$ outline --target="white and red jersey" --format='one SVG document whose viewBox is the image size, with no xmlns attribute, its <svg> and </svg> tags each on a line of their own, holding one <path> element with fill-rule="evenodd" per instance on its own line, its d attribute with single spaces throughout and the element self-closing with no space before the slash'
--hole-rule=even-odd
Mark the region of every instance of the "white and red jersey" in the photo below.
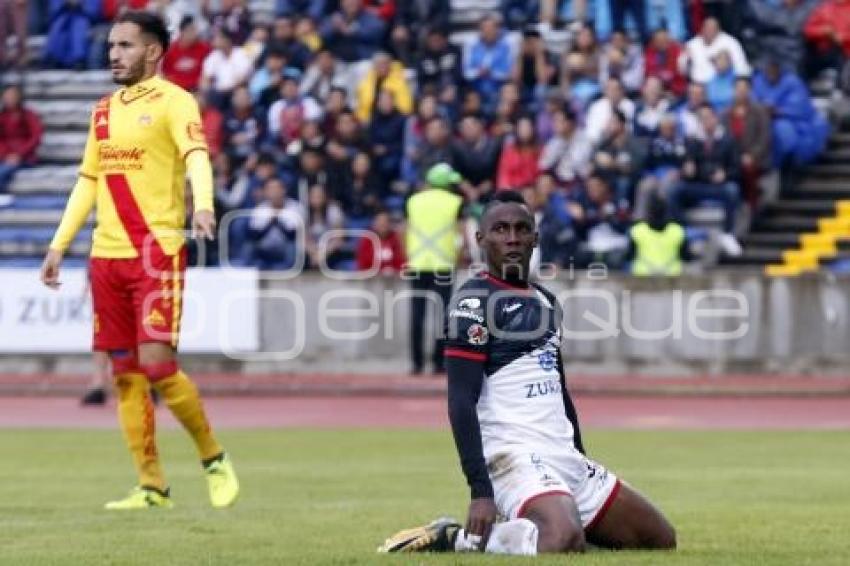
<svg viewBox="0 0 850 566">
<path fill-rule="evenodd" d="M 513 288 L 486 273 L 467 281 L 453 297 L 447 318 L 448 324 L 446 354 L 481 361 L 484 365 L 484 377 L 477 408 L 484 457 L 489 462 L 494 454 L 520 450 L 551 454 L 561 454 L 574 451 L 574 430 L 565 410 L 565 385 L 560 360 L 561 330 L 561 313 L 554 296 L 539 287 Z"/>
</svg>

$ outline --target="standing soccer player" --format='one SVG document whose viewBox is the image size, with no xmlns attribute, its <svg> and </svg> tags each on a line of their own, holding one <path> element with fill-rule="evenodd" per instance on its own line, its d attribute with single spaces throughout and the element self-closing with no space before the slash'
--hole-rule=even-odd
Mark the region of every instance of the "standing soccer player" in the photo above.
<svg viewBox="0 0 850 566">
<path fill-rule="evenodd" d="M 157 66 L 169 44 L 167 27 L 157 15 L 129 10 L 117 19 L 109 34 L 109 57 L 113 80 L 123 87 L 98 102 L 94 110 L 78 178 L 41 269 L 42 283 L 57 289 L 62 256 L 94 207 L 97 212 L 90 264 L 94 313 L 94 350 L 109 351 L 116 383 L 120 424 L 138 472 L 139 484 L 126 498 L 105 504 L 107 509 L 118 510 L 173 506 L 160 465 L 156 443 L 154 415 L 149 393 L 152 385 L 194 440 L 205 472 L 212 506 L 219 508 L 231 505 L 238 497 L 238 482 L 230 460 L 211 432 L 197 389 L 175 360 L 179 331 L 186 260 L 185 238 L 183 234 L 185 178 L 188 172 L 194 195 L 193 235 L 213 239 L 215 234 L 212 174 L 198 108 L 191 94 L 155 75 Z"/>
<path fill-rule="evenodd" d="M 448 343 L 446 347 L 449 416 L 462 468 L 472 493 L 465 527 L 449 519 L 440 519 L 428 525 L 400 532 L 386 541 L 380 552 L 467 551 L 531 555 L 547 552 L 582 552 L 588 542 L 604 548 L 675 549 L 675 531 L 661 513 L 646 499 L 599 464 L 584 456 L 575 411 L 566 387 L 561 356 L 561 312 L 555 297 L 543 288 L 528 282 L 530 257 L 537 242 L 534 219 L 518 193 L 499 193 L 485 210 L 477 238 L 485 254 L 489 269 L 466 282 L 452 299 L 448 316 Z M 507 520 L 497 524 L 497 515 Z"/>
</svg>

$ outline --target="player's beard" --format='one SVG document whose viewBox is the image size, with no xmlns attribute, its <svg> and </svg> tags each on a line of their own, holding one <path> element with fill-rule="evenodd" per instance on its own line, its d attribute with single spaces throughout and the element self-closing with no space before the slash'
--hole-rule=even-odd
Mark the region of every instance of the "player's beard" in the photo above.
<svg viewBox="0 0 850 566">
<path fill-rule="evenodd" d="M 113 76 L 113 81 L 117 84 L 125 86 L 131 86 L 141 81 L 145 74 L 145 62 L 143 58 L 141 58 L 137 61 L 129 65 L 126 75 L 122 78 Z"/>
</svg>

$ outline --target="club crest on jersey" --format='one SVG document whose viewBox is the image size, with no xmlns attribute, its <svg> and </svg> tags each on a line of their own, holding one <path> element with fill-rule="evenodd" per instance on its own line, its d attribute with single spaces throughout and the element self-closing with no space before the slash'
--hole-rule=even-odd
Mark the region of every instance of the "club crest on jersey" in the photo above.
<svg viewBox="0 0 850 566">
<path fill-rule="evenodd" d="M 556 364 L 556 357 L 554 353 L 550 351 L 545 351 L 538 355 L 538 362 L 541 368 L 545 371 L 550 371 L 554 369 Z"/>
<path fill-rule="evenodd" d="M 139 117 L 138 122 L 139 126 L 146 127 L 152 126 L 153 120 L 150 114 L 144 114 Z"/>
<path fill-rule="evenodd" d="M 205 142 L 205 137 L 203 129 L 200 123 L 196 122 L 190 122 L 187 126 L 187 133 L 188 137 L 191 141 L 200 142 Z"/>
<path fill-rule="evenodd" d="M 486 344 L 489 338 L 489 332 L 485 327 L 479 324 L 472 324 L 467 331 L 468 338 L 468 342 L 473 345 L 482 345 Z"/>
<path fill-rule="evenodd" d="M 481 302 L 479 298 L 474 297 L 470 297 L 461 300 L 458 304 L 458 309 L 471 310 L 478 310 L 481 306 Z"/>
</svg>

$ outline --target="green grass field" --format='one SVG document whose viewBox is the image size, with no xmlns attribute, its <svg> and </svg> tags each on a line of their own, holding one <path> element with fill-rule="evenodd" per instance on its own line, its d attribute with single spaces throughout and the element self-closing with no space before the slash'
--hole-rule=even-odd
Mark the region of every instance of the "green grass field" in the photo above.
<svg viewBox="0 0 850 566">
<path fill-rule="evenodd" d="M 373 549 L 393 530 L 423 522 L 441 514 L 463 515 L 468 500 L 448 433 L 412 431 L 323 431 L 301 430 L 224 432 L 221 436 L 233 455 L 243 484 L 243 497 L 234 509 L 215 512 L 206 503 L 205 485 L 188 439 L 179 432 L 161 433 L 161 449 L 178 508 L 120 515 L 101 511 L 103 501 L 121 495 L 134 482 L 129 460 L 117 431 L 4 431 L 0 431 L 0 564 L 147 565 L 346 564 L 618 564 L 751 564 L 755 565 L 850 564 L 850 438 L 846 432 L 653 432 L 589 431 L 587 442 L 594 456 L 657 501 L 678 528 L 680 550 L 670 554 L 593 552 L 579 557 L 550 557 L 524 560 L 484 556 L 377 556 Z"/>
</svg>

